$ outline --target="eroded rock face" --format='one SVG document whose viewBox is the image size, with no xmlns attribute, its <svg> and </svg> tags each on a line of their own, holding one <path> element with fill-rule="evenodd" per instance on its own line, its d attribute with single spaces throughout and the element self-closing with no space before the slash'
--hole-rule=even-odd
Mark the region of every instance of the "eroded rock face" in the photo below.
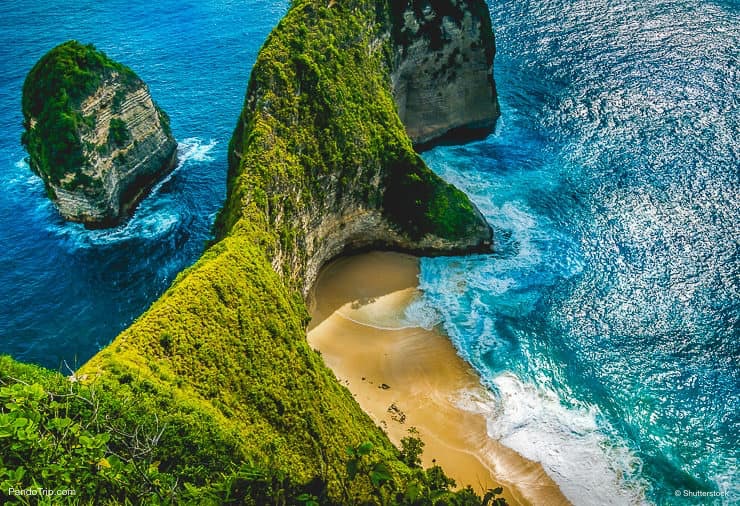
<svg viewBox="0 0 740 506">
<path fill-rule="evenodd" d="M 112 61 L 92 47 L 70 41 L 54 49 L 40 60 L 28 76 L 25 84 L 23 101 L 26 130 L 22 139 L 30 154 L 30 166 L 44 181 L 49 195 L 64 218 L 97 228 L 115 225 L 128 216 L 151 187 L 175 166 L 177 144 L 171 133 L 167 116 L 153 101 L 146 85 L 129 69 Z"/>
<path fill-rule="evenodd" d="M 495 45 L 489 13 L 484 0 L 402 0 L 393 3 L 391 37 L 394 47 L 391 76 L 393 94 L 399 115 L 415 145 L 422 147 L 434 140 L 447 135 L 460 138 L 483 136 L 492 130 L 499 115 L 499 109 L 493 76 L 493 60 L 495 53 Z"/>
<path fill-rule="evenodd" d="M 83 116 L 95 118 L 95 126 L 80 132 L 87 164 L 80 170 L 102 184 L 71 191 L 65 189 L 63 179 L 60 186 L 54 188 L 60 213 L 68 219 L 85 223 L 103 225 L 114 224 L 129 215 L 135 206 L 154 184 L 174 167 L 177 145 L 166 123 L 166 119 L 154 103 L 145 84 L 141 82 L 129 87 L 120 82 L 117 75 L 111 75 L 95 92 L 83 102 L 81 109 Z"/>
<path fill-rule="evenodd" d="M 394 46 L 390 37 L 390 3 L 383 0 L 296 0 L 262 47 L 252 71 L 245 103 L 229 146 L 229 176 L 226 203 L 216 222 L 216 241 L 192 267 L 180 274 L 168 291 L 108 347 L 86 364 L 81 372 L 116 395 L 134 392 L 141 410 L 157 407 L 157 421 L 177 429 L 170 453 L 177 456 L 182 443 L 194 448 L 162 470 L 192 481 L 193 462 L 198 463 L 198 478 L 219 484 L 225 468 L 249 458 L 268 456 L 294 483 L 306 483 L 316 477 L 326 484 L 327 502 L 371 501 L 364 484 L 341 486 L 347 448 L 371 440 L 377 456 L 401 472 L 403 464 L 396 461 L 397 451 L 309 347 L 304 334 L 309 317 L 304 304 L 320 267 L 335 255 L 370 247 L 436 254 L 448 254 L 491 251 L 491 229 L 471 201 L 428 168 L 413 148 L 391 92 Z"/>
</svg>

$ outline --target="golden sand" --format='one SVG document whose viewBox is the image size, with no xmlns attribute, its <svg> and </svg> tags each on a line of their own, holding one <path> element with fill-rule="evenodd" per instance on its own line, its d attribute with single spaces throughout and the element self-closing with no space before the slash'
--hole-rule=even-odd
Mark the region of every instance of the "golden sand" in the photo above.
<svg viewBox="0 0 740 506">
<path fill-rule="evenodd" d="M 310 346 L 321 351 L 325 362 L 354 395 L 359 404 L 387 433 L 396 445 L 415 426 L 425 444 L 422 462 L 429 467 L 435 460 L 460 486 L 469 484 L 480 493 L 500 485 L 509 504 L 562 505 L 570 504 L 539 464 L 528 460 L 487 436 L 485 417 L 475 405 L 493 406 L 491 394 L 484 389 L 472 368 L 458 356 L 449 339 L 438 331 L 406 326 L 403 310 L 418 296 L 418 258 L 395 253 L 375 252 L 338 259 L 326 267 L 320 275 L 311 297 L 312 320 L 308 335 Z"/>
</svg>

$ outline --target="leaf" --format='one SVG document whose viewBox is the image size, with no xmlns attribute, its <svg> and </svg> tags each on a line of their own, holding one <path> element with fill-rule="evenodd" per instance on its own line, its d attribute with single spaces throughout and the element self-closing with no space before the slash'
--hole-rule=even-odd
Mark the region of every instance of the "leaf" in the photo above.
<svg viewBox="0 0 740 506">
<path fill-rule="evenodd" d="M 406 501 L 412 503 L 416 501 L 419 496 L 419 484 L 415 482 L 408 484 L 406 491 L 405 496 Z"/>
<path fill-rule="evenodd" d="M 391 478 L 386 474 L 377 472 L 378 471 L 372 471 L 370 474 L 370 478 L 373 485 L 377 487 L 381 485 L 385 482 Z"/>
<path fill-rule="evenodd" d="M 93 448 L 95 447 L 95 443 L 94 439 L 84 434 L 79 436 L 79 443 L 85 448 Z"/>
<path fill-rule="evenodd" d="M 382 462 L 379 462 L 374 465 L 373 469 L 370 474 L 370 478 L 374 486 L 378 486 L 385 482 L 390 480 L 391 478 L 388 467 Z"/>
<path fill-rule="evenodd" d="M 369 455 L 373 448 L 373 444 L 370 442 L 365 442 L 360 445 L 357 449 L 357 453 L 360 455 Z"/>
<path fill-rule="evenodd" d="M 358 470 L 358 462 L 356 459 L 352 459 L 347 462 L 346 467 L 347 472 L 350 479 L 354 479 L 357 474 Z"/>
<path fill-rule="evenodd" d="M 102 468 L 111 468 L 111 464 L 109 462 L 107 458 L 103 458 L 98 461 L 98 466 Z"/>
<path fill-rule="evenodd" d="M 69 426 L 72 422 L 73 421 L 69 418 L 54 418 L 50 423 L 51 428 L 63 429 Z"/>
<path fill-rule="evenodd" d="M 27 387 L 26 391 L 31 399 L 38 401 L 42 399 L 46 396 L 45 390 L 44 390 L 43 386 L 37 383 L 35 383 Z"/>
</svg>

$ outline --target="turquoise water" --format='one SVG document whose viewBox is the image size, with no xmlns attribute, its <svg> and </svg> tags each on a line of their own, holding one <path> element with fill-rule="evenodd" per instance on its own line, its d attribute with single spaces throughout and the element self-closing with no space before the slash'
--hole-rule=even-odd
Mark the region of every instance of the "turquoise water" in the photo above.
<svg viewBox="0 0 740 506">
<path fill-rule="evenodd" d="M 595 1 L 498 1 L 493 10 L 498 46 L 496 75 L 503 115 L 497 134 L 478 144 L 432 150 L 423 156 L 436 171 L 470 193 L 494 227 L 497 256 L 423 260 L 422 278 L 426 306 L 433 308 L 462 356 L 474 365 L 499 399 L 489 405 L 489 432 L 526 456 L 542 462 L 570 499 L 579 504 L 660 503 L 739 504 L 738 458 L 740 370 L 738 274 L 740 150 L 738 104 L 739 4 L 663 0 L 647 4 Z M 683 490 L 726 492 L 724 498 L 685 498 Z"/>
<path fill-rule="evenodd" d="M 738 108 L 739 5 L 735 2 L 659 1 L 643 4 L 623 0 L 509 1 L 491 6 L 499 44 L 495 73 L 503 112 L 496 134 L 481 142 L 429 151 L 423 156 L 436 171 L 468 192 L 495 228 L 496 255 L 423 260 L 421 282 L 426 297 L 414 306 L 423 318 L 442 325 L 461 353 L 480 373 L 493 395 L 477 407 L 488 415 L 490 435 L 542 464 L 575 504 L 739 504 L 738 455 L 740 372 L 738 250 L 740 239 Z M 199 257 L 225 193 L 226 150 L 258 48 L 287 7 L 287 2 L 13 2 L 0 3 L 0 26 L 6 42 L 0 46 L 0 169 L 5 190 L 0 197 L 0 324 L 1 352 L 57 369 L 84 362 L 148 307 L 182 269 Z M 29 173 L 19 141 L 21 131 L 20 90 L 25 73 L 46 50 L 71 37 L 91 43 L 134 69 L 147 82 L 156 101 L 169 113 L 180 148 L 180 167 L 142 204 L 130 222 L 109 231 L 91 231 L 61 221 L 44 195 L 42 182 Z M 722 491 L 721 498 L 685 499 L 683 491 Z"/>
</svg>

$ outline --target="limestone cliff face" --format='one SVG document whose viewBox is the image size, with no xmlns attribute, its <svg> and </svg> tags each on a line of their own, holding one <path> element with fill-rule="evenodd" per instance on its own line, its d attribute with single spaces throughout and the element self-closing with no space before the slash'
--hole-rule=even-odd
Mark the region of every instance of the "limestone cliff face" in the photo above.
<svg viewBox="0 0 740 506">
<path fill-rule="evenodd" d="M 415 145 L 424 145 L 444 135 L 476 136 L 492 131 L 499 114 L 499 109 L 493 76 L 493 62 L 495 46 L 489 13 L 484 0 L 399 0 L 392 3 L 392 25 L 390 31 L 393 46 L 391 79 L 393 94 L 401 120 Z"/>
<path fill-rule="evenodd" d="M 279 239 L 271 250 L 273 268 L 307 295 L 321 266 L 338 254 L 370 248 L 392 249 L 427 255 L 454 254 L 491 251 L 492 231 L 480 213 L 464 194 L 436 176 L 413 151 L 413 144 L 425 143 L 458 128 L 492 128 L 498 113 L 492 78 L 493 38 L 487 9 L 483 0 L 446 0 L 429 4 L 394 2 L 373 6 L 374 17 L 358 22 L 359 7 L 330 2 L 328 7 L 310 2 L 300 3 L 278 26 L 283 40 L 268 39 L 253 70 L 244 110 L 232 140 L 230 163 L 231 187 L 220 225 L 222 232 L 235 224 L 252 203 L 258 207 Z M 291 48 L 302 47 L 298 54 Z"/>
<path fill-rule="evenodd" d="M 170 131 L 168 117 L 154 104 L 147 87 L 131 70 L 113 62 L 90 46 L 84 46 L 72 41 L 55 48 L 40 61 L 29 74 L 24 87 L 24 112 L 26 128 L 23 140 L 29 152 L 31 168 L 44 179 L 48 192 L 63 217 L 94 227 L 113 226 L 128 216 L 154 183 L 174 167 L 176 160 L 176 143 Z M 61 87 L 52 88 L 54 80 L 61 81 Z"/>
</svg>

